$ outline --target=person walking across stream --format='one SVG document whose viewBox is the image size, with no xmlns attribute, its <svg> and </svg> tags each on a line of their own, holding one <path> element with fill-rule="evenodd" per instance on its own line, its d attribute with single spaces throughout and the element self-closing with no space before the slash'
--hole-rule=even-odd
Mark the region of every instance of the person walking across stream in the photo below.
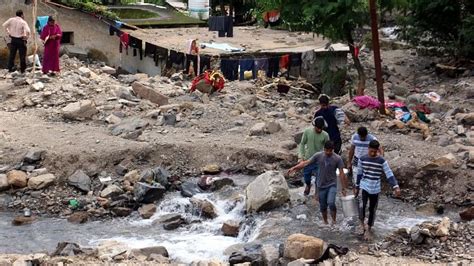
<svg viewBox="0 0 474 266">
<path fill-rule="evenodd" d="M 328 218 L 327 209 L 330 208 L 333 226 L 336 222 L 336 206 L 335 202 L 337 191 L 337 179 L 336 170 L 339 169 L 339 176 L 342 187 L 341 193 L 345 196 L 346 194 L 347 180 L 343 170 L 344 164 L 340 156 L 334 153 L 334 143 L 331 141 L 327 141 L 324 146 L 324 151 L 315 154 L 307 160 L 302 161 L 288 170 L 288 174 L 291 175 L 305 167 L 311 164 L 317 164 L 319 167 L 319 176 L 317 179 L 317 185 L 319 197 L 320 210 L 325 224 L 328 224 Z"/>
</svg>

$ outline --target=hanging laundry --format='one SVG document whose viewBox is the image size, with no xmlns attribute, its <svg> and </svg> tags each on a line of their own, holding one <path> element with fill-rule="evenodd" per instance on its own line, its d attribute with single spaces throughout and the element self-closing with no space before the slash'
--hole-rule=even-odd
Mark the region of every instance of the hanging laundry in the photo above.
<svg viewBox="0 0 474 266">
<path fill-rule="evenodd" d="M 301 75 L 302 57 L 301 59 L 302 55 L 301 53 L 297 53 L 293 54 L 290 54 L 289 61 L 288 72 L 288 76 L 292 69 L 299 68 L 299 75 Z"/>
<path fill-rule="evenodd" d="M 189 73 L 191 69 L 189 68 L 192 68 L 192 70 L 197 77 L 198 73 L 198 56 L 196 55 L 187 54 L 186 57 L 186 63 L 185 72 L 188 73 Z"/>
<path fill-rule="evenodd" d="M 155 66 L 158 66 L 159 62 L 162 61 L 167 62 L 168 58 L 168 56 L 169 50 L 168 50 L 165 48 L 160 47 L 156 46 L 156 51 L 154 55 L 154 58 Z"/>
<path fill-rule="evenodd" d="M 301 57 L 302 61 L 302 66 L 305 70 L 309 70 L 311 66 L 315 63 L 316 59 L 316 54 L 314 50 L 310 50 L 310 51 L 303 52 Z"/>
<path fill-rule="evenodd" d="M 256 77 L 255 64 L 255 60 L 253 59 L 241 59 L 239 60 L 240 70 L 240 80 L 244 80 L 244 72 L 247 71 L 252 71 L 252 78 L 255 79 Z"/>
<path fill-rule="evenodd" d="M 200 56 L 200 73 L 204 73 L 207 70 L 211 70 L 211 57 L 207 56 Z"/>
<path fill-rule="evenodd" d="M 288 69 L 289 65 L 290 57 L 287 53 L 287 55 L 284 55 L 280 57 L 279 65 L 280 69 Z"/>
<path fill-rule="evenodd" d="M 233 37 L 233 18 L 230 16 L 211 16 L 213 17 L 209 17 L 208 23 L 209 27 L 209 31 L 218 31 L 218 36 L 221 37 Z"/>
<path fill-rule="evenodd" d="M 123 22 L 117 20 L 113 21 L 115 22 L 115 27 L 119 29 L 123 26 Z"/>
<path fill-rule="evenodd" d="M 41 33 L 43 29 L 47 24 L 49 16 L 39 16 L 37 17 L 36 26 L 36 31 L 39 33 L 37 34 L 41 34 Z"/>
<path fill-rule="evenodd" d="M 130 37 L 128 33 L 124 32 L 121 32 L 120 39 L 120 45 L 119 52 L 122 53 L 122 49 L 125 48 L 127 56 L 128 54 L 129 38 Z"/>
<path fill-rule="evenodd" d="M 255 59 L 255 68 L 257 72 L 260 71 L 264 71 L 265 73 L 265 75 L 268 71 L 269 67 L 269 63 L 268 58 L 258 58 L 260 59 Z"/>
<path fill-rule="evenodd" d="M 138 55 L 136 53 L 136 49 L 137 49 L 140 55 L 140 60 L 144 59 L 143 58 L 143 45 L 142 40 L 139 39 L 132 36 L 130 36 L 129 41 L 129 46 L 133 48 L 134 48 L 134 56 Z"/>
<path fill-rule="evenodd" d="M 277 77 L 279 72 L 279 67 L 280 57 L 273 57 L 268 59 L 268 66 L 267 77 Z"/>
<path fill-rule="evenodd" d="M 229 59 L 221 59 L 221 70 L 224 76 L 227 80 L 232 80 L 230 81 L 237 80 L 238 78 L 238 69 L 239 63 L 237 60 Z"/>
<path fill-rule="evenodd" d="M 157 52 L 157 46 L 154 45 L 147 42 L 145 42 L 145 56 L 147 56 L 155 58 L 155 56 Z"/>
<path fill-rule="evenodd" d="M 264 21 L 264 27 L 267 28 L 269 24 L 271 27 L 278 25 L 280 22 L 280 11 L 276 10 L 272 10 L 272 11 L 263 12 L 262 16 Z"/>
<path fill-rule="evenodd" d="M 169 54 L 166 66 L 168 68 L 174 68 L 177 70 L 183 70 L 185 66 L 185 54 L 171 50 Z"/>
</svg>

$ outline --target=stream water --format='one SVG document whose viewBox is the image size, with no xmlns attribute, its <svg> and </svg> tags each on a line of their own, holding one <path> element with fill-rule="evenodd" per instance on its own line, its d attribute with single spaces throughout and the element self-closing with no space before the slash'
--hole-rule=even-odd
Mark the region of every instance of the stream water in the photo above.
<svg viewBox="0 0 474 266">
<path fill-rule="evenodd" d="M 316 203 L 312 199 L 303 204 L 293 207 L 282 208 L 281 210 L 245 217 L 245 205 L 242 194 L 250 178 L 241 176 L 233 178 L 238 186 L 224 190 L 218 193 L 211 193 L 199 194 L 195 196 L 203 199 L 207 199 L 215 205 L 218 217 L 211 219 L 202 219 L 192 211 L 192 205 L 188 198 L 184 198 L 178 193 L 169 193 L 157 204 L 157 212 L 149 219 L 145 220 L 135 214 L 127 218 L 116 219 L 105 221 L 96 221 L 78 225 L 69 223 L 64 219 L 40 218 L 34 224 L 17 227 L 10 225 L 15 214 L 9 213 L 0 213 L 0 253 L 20 253 L 49 252 L 53 251 L 58 242 L 70 241 L 85 246 L 95 246 L 105 240 L 115 240 L 125 243 L 132 248 L 139 248 L 158 245 L 165 246 L 173 259 L 186 263 L 198 260 L 209 259 L 227 260 L 223 251 L 231 245 L 256 241 L 282 243 L 289 234 L 301 232 L 319 237 L 329 242 L 346 246 L 357 244 L 360 240 L 353 232 L 354 222 L 350 219 L 343 219 L 342 215 L 338 214 L 339 223 L 334 227 L 321 227 L 321 222 Z M 375 229 L 379 238 L 396 228 L 409 227 L 433 217 L 420 216 L 409 205 L 393 199 L 382 197 L 379 207 Z M 166 214 L 179 213 L 185 217 L 189 224 L 172 231 L 166 231 L 159 225 L 154 225 L 153 221 Z M 235 238 L 223 236 L 220 231 L 223 222 L 229 220 L 243 221 L 239 236 Z M 302 197 L 302 189 L 292 190 L 292 194 Z"/>
</svg>

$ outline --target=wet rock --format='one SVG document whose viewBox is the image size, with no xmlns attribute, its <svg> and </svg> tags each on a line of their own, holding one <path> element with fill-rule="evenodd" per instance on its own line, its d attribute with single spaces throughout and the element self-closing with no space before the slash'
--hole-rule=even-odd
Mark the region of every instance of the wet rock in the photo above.
<svg viewBox="0 0 474 266">
<path fill-rule="evenodd" d="M 8 180 L 7 175 L 3 174 L 0 174 L 0 192 L 6 190 L 8 190 L 10 187 Z"/>
<path fill-rule="evenodd" d="M 153 182 L 158 183 L 167 188 L 169 187 L 169 183 L 168 178 L 170 177 L 170 173 L 165 169 L 161 167 L 156 167 L 150 169 L 144 170 L 140 176 L 140 182 L 153 183 Z"/>
<path fill-rule="evenodd" d="M 140 182 L 139 182 L 135 184 L 134 189 L 134 195 L 135 199 L 137 202 L 146 203 L 152 203 L 160 199 L 165 195 L 166 189 L 165 187 L 159 184 L 155 184 L 151 185 L 146 183 Z"/>
<path fill-rule="evenodd" d="M 89 214 L 88 213 L 83 211 L 78 211 L 80 212 L 76 212 L 70 215 L 67 220 L 68 220 L 68 222 L 76 224 L 81 224 L 87 222 L 89 218 Z"/>
<path fill-rule="evenodd" d="M 231 221 L 224 222 L 222 226 L 221 231 L 223 232 L 224 236 L 228 236 L 237 237 L 239 233 L 240 225 L 241 224 L 237 221 L 235 221 L 229 220 Z"/>
<path fill-rule="evenodd" d="M 91 119 L 98 111 L 94 103 L 90 100 L 83 100 L 83 101 L 71 103 L 66 106 L 62 110 L 63 117 L 67 119 L 78 120 Z"/>
<path fill-rule="evenodd" d="M 138 211 L 140 215 L 143 219 L 148 219 L 153 216 L 156 211 L 156 205 L 154 204 L 146 204 L 142 206 L 138 209 Z"/>
<path fill-rule="evenodd" d="M 190 201 L 197 210 L 202 217 L 207 218 L 213 219 L 217 217 L 217 213 L 215 207 L 211 202 L 206 199 L 202 199 L 193 198 L 192 197 Z"/>
<path fill-rule="evenodd" d="M 169 258 L 169 254 L 166 248 L 162 246 L 156 246 L 152 247 L 147 247 L 139 249 L 133 249 L 131 252 L 136 256 L 143 256 L 148 257 L 153 254 L 160 255 L 167 258 L 168 256 Z"/>
<path fill-rule="evenodd" d="M 264 260 L 262 255 L 261 254 L 261 245 L 255 244 L 246 244 L 243 246 L 243 250 L 236 251 L 231 254 L 229 258 L 229 262 L 231 265 L 235 265 L 241 263 L 244 265 L 250 265 L 263 266 L 264 264 Z"/>
<path fill-rule="evenodd" d="M 17 170 L 12 170 L 7 173 L 7 177 L 9 185 L 18 188 L 22 188 L 27 186 L 27 175 L 25 172 Z"/>
<path fill-rule="evenodd" d="M 91 181 L 90 177 L 81 170 L 76 170 L 72 175 L 68 177 L 68 184 L 82 191 L 88 193 L 91 189 Z"/>
<path fill-rule="evenodd" d="M 167 222 L 163 224 L 163 228 L 166 230 L 174 230 L 180 227 L 184 222 L 183 218 L 178 220 L 175 220 Z"/>
<path fill-rule="evenodd" d="M 54 175 L 52 174 L 44 174 L 46 175 L 41 175 L 33 177 L 31 177 L 28 181 L 28 188 L 30 189 L 37 190 L 45 188 L 49 186 L 54 183 L 55 179 L 56 179 Z"/>
<path fill-rule="evenodd" d="M 278 207 L 289 201 L 290 199 L 289 189 L 286 181 L 282 174 L 277 171 L 269 171 L 259 176 L 251 183 L 247 186 L 246 191 L 246 208 L 248 212 L 268 210 Z"/>
<path fill-rule="evenodd" d="M 270 244 L 264 244 L 262 247 L 262 255 L 266 266 L 267 265 L 279 265 L 280 252 L 278 247 Z"/>
<path fill-rule="evenodd" d="M 116 185 L 112 184 L 108 186 L 103 190 L 101 191 L 100 196 L 103 198 L 108 198 L 112 197 L 117 196 L 123 193 L 123 190 L 119 187 Z"/>
<path fill-rule="evenodd" d="M 174 223 L 174 224 L 179 223 L 181 224 L 184 223 L 184 220 L 181 214 L 177 213 L 173 213 L 175 214 L 168 214 L 160 216 L 159 218 L 153 221 L 153 225 L 163 224 Z"/>
<path fill-rule="evenodd" d="M 470 221 L 474 219 L 474 206 L 472 206 L 468 208 L 459 213 L 461 219 L 465 221 Z"/>
<path fill-rule="evenodd" d="M 216 164 L 208 164 L 201 169 L 204 174 L 217 174 L 221 172 L 222 170 L 220 166 Z"/>
<path fill-rule="evenodd" d="M 19 226 L 27 224 L 29 224 L 33 223 L 36 219 L 34 216 L 28 217 L 20 216 L 18 216 L 14 218 L 12 222 L 12 225 Z"/>
<path fill-rule="evenodd" d="M 449 235 L 449 231 L 451 224 L 451 222 L 449 218 L 445 216 L 439 224 L 435 233 L 436 236 L 440 237 L 447 236 Z"/>
<path fill-rule="evenodd" d="M 138 82 L 134 82 L 133 84 L 132 82 L 132 88 L 136 95 L 142 99 L 144 99 L 148 100 L 153 103 L 160 105 L 167 105 L 168 103 L 168 97 L 165 96 L 160 93 L 154 89 L 150 87 L 144 85 Z"/>
<path fill-rule="evenodd" d="M 296 148 L 297 147 L 297 143 L 293 141 L 289 140 L 290 141 L 285 141 L 281 142 L 280 146 L 284 149 L 288 150 L 292 150 Z"/>
<path fill-rule="evenodd" d="M 75 243 L 69 242 L 59 242 L 55 250 L 52 254 L 51 256 L 74 256 L 80 254 L 84 253 L 83 252 L 79 245 Z"/>
<path fill-rule="evenodd" d="M 187 182 L 182 183 L 180 187 L 182 197 L 191 197 L 195 195 L 203 192 L 203 191 L 196 183 L 189 181 L 185 181 Z"/>
<path fill-rule="evenodd" d="M 111 212 L 116 216 L 121 217 L 125 217 L 130 215 L 132 211 L 132 209 L 124 207 L 115 207 L 111 209 Z"/>
<path fill-rule="evenodd" d="M 212 178 L 211 181 L 210 189 L 213 191 L 216 191 L 221 189 L 226 186 L 234 186 L 234 182 L 232 179 L 224 177 L 221 177 L 217 178 Z"/>
<path fill-rule="evenodd" d="M 301 234 L 293 234 L 288 237 L 285 243 L 284 248 L 284 257 L 290 259 L 297 259 L 301 258 L 310 259 L 317 259 L 322 256 L 325 249 L 325 245 L 324 241 L 318 238 Z"/>
<path fill-rule="evenodd" d="M 25 156 L 24 156 L 23 160 L 24 162 L 29 164 L 33 164 L 41 160 L 42 156 L 42 154 L 46 151 L 42 150 L 29 150 Z"/>
</svg>

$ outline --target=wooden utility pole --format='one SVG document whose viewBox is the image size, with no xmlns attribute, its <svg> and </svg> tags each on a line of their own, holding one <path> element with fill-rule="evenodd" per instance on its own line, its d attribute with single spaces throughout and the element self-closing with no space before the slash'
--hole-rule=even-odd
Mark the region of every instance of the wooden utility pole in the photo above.
<svg viewBox="0 0 474 266">
<path fill-rule="evenodd" d="M 376 4 L 375 0 L 369 0 L 370 15 L 371 19 L 372 43 L 374 56 L 374 60 L 376 76 L 376 83 L 378 99 L 381 105 L 380 106 L 379 111 L 381 114 L 385 114 L 385 109 L 384 94 L 382 76 L 381 59 L 380 52 L 379 37 L 378 32 L 377 17 Z"/>
</svg>

